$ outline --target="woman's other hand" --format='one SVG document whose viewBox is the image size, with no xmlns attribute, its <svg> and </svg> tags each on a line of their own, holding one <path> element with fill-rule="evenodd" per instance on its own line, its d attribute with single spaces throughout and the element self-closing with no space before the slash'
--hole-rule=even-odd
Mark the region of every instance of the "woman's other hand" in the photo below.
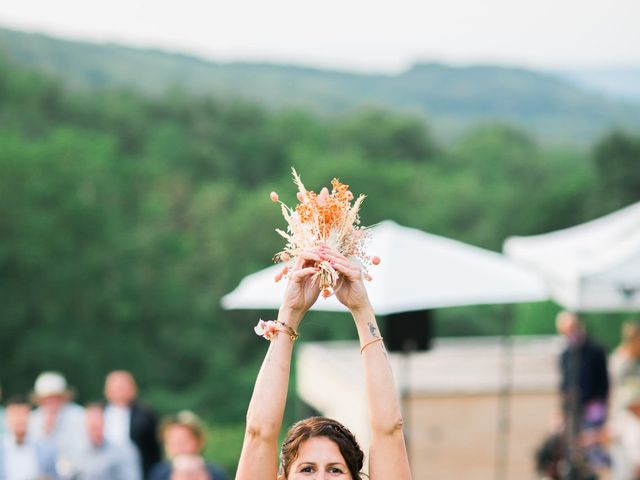
<svg viewBox="0 0 640 480">
<path fill-rule="evenodd" d="M 328 247 L 320 247 L 319 254 L 321 259 L 329 261 L 332 266 L 340 275 L 340 279 L 338 284 L 335 289 L 335 294 L 338 300 L 353 312 L 371 307 L 363 279 L 363 274 L 362 267 L 338 252 Z"/>
<path fill-rule="evenodd" d="M 318 249 L 305 250 L 298 258 L 295 267 L 291 270 L 281 308 L 290 312 L 301 318 L 306 312 L 315 302 L 319 296 L 320 290 L 317 281 L 312 283 L 312 276 L 320 270 L 316 266 L 321 260 Z"/>
</svg>

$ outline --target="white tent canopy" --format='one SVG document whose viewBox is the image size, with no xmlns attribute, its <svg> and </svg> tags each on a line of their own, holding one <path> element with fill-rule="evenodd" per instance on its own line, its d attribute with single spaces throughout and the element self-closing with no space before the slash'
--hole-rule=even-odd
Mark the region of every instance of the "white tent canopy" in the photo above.
<svg viewBox="0 0 640 480">
<path fill-rule="evenodd" d="M 549 298 L 544 284 L 537 277 L 500 254 L 456 241 L 398 225 L 391 221 L 385 221 L 372 228 L 370 243 L 367 248 L 368 254 L 381 256 L 381 264 L 370 269 L 373 280 L 366 285 L 375 312 L 380 315 L 433 308 L 482 304 L 514 303 L 543 300 Z M 222 306 L 227 309 L 279 309 L 286 282 L 274 283 L 274 277 L 282 266 L 276 265 L 245 277 L 237 288 L 222 299 Z M 319 298 L 312 309 L 330 311 L 342 311 L 346 309 L 332 296 L 328 299 Z"/>
<path fill-rule="evenodd" d="M 505 242 L 503 252 L 542 274 L 546 280 L 554 299 L 566 308 L 576 311 L 640 311 L 640 202 L 618 211 L 580 225 L 546 234 L 527 237 L 510 237 Z"/>
</svg>

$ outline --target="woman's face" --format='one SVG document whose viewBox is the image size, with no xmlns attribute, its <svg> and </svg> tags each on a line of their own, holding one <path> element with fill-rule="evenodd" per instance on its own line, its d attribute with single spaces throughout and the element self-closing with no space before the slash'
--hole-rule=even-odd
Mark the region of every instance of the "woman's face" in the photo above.
<svg viewBox="0 0 640 480">
<path fill-rule="evenodd" d="M 167 457 L 172 458 L 182 454 L 193 455 L 198 455 L 203 446 L 202 444 L 189 428 L 183 425 L 175 424 L 168 426 L 164 433 L 164 445 Z"/>
<path fill-rule="evenodd" d="M 353 480 L 337 444 L 326 437 L 313 437 L 300 444 L 297 457 L 291 466 L 287 480 Z"/>
</svg>

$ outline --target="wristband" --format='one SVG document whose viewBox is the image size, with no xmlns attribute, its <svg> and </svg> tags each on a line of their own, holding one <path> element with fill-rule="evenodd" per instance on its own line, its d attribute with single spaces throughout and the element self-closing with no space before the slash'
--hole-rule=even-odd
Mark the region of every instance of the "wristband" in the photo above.
<svg viewBox="0 0 640 480">
<path fill-rule="evenodd" d="M 362 346 L 360 350 L 361 355 L 367 346 L 368 347 L 370 345 L 379 341 L 381 341 L 384 339 L 381 337 L 379 337 L 369 341 Z"/>
</svg>

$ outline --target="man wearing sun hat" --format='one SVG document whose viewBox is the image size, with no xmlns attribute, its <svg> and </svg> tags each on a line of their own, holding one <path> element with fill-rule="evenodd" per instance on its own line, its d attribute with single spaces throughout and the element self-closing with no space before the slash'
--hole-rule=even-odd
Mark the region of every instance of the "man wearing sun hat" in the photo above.
<svg viewBox="0 0 640 480">
<path fill-rule="evenodd" d="M 68 387 L 65 377 L 57 372 L 48 371 L 42 373 L 37 377 L 32 395 L 32 401 L 39 407 L 32 412 L 29 424 L 29 437 L 35 440 L 52 443 L 58 455 L 58 467 L 63 475 L 72 475 L 88 443 L 84 422 L 84 409 L 72 401 L 74 394 L 73 390 Z"/>
</svg>

